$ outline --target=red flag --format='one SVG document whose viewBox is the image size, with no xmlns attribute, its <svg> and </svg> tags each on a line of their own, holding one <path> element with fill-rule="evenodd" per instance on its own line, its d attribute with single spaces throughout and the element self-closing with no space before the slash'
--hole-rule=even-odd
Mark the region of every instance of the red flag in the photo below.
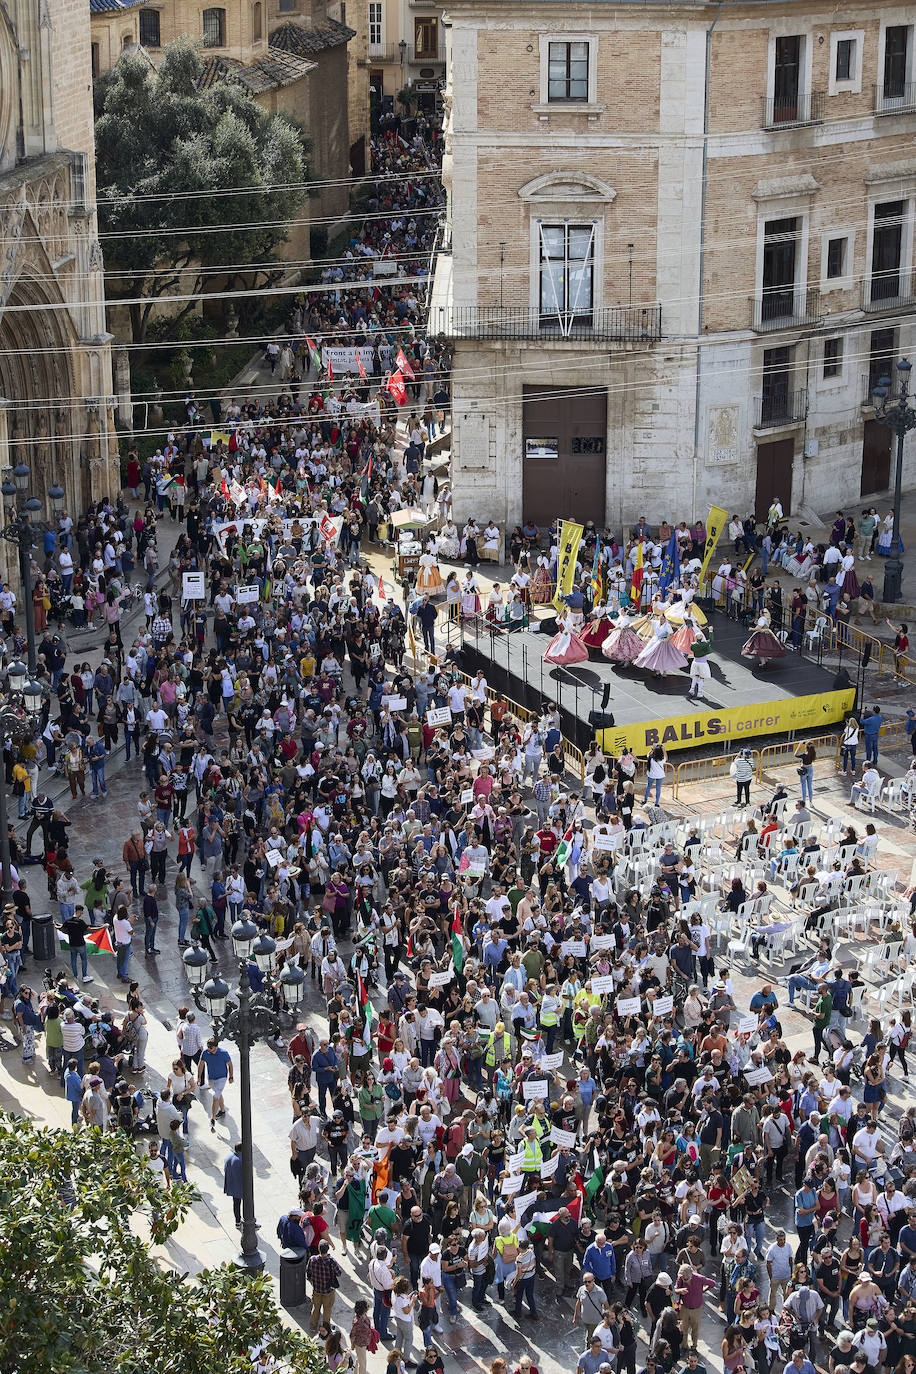
<svg viewBox="0 0 916 1374">
<path fill-rule="evenodd" d="M 396 401 L 398 405 L 406 405 L 408 400 L 402 373 L 398 370 L 393 373 L 390 373 L 387 380 L 387 388 L 389 392 Z"/>
<path fill-rule="evenodd" d="M 327 368 L 328 378 L 329 381 L 333 381 L 334 379 L 333 369 L 330 363 L 329 363 Z"/>
<path fill-rule="evenodd" d="M 386 596 L 383 579 L 379 576 L 378 587 L 378 597 L 379 601 L 386 601 Z"/>
<path fill-rule="evenodd" d="M 402 348 L 399 348 L 396 358 L 397 365 L 401 372 L 412 380 L 415 380 L 415 373 L 411 365 L 405 355 Z"/>
<path fill-rule="evenodd" d="M 107 926 L 104 926 L 96 930 L 90 930 L 85 933 L 85 940 L 94 944 L 99 951 L 108 953 L 114 955 L 115 951 Z"/>
<path fill-rule="evenodd" d="M 274 490 L 275 495 L 280 496 L 282 491 L 281 474 L 279 471 L 277 474 L 275 487 Z"/>
<path fill-rule="evenodd" d="M 364 382 L 367 380 L 367 376 L 358 351 L 357 350 L 356 358 L 360 377 Z"/>
<path fill-rule="evenodd" d="M 230 492 L 224 475 L 221 484 L 221 494 L 226 500 L 230 500 Z"/>
<path fill-rule="evenodd" d="M 229 439 L 228 448 L 228 452 L 237 452 L 239 447 L 237 431 L 233 430 L 230 435 Z"/>
</svg>

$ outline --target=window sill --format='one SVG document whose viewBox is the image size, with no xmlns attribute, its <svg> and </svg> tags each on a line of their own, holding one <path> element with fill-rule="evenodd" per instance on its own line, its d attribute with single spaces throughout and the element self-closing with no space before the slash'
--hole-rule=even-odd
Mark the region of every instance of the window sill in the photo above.
<svg viewBox="0 0 916 1374">
<path fill-rule="evenodd" d="M 554 101 L 546 103 L 536 103 L 531 105 L 531 109 L 542 121 L 552 115 L 585 115 L 591 120 L 597 119 L 605 112 L 606 106 L 601 104 L 573 101 Z"/>
</svg>

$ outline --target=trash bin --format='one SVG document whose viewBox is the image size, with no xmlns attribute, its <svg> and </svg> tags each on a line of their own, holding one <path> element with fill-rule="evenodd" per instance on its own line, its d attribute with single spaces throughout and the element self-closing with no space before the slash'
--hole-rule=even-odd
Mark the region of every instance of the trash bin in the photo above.
<svg viewBox="0 0 916 1374">
<path fill-rule="evenodd" d="M 33 916 L 31 928 L 32 957 L 36 962 L 47 963 L 53 963 L 58 956 L 58 940 L 52 916 L 47 914 Z"/>
<path fill-rule="evenodd" d="M 280 1253 L 279 1279 L 280 1301 L 284 1307 L 289 1308 L 301 1305 L 306 1299 L 306 1261 L 309 1251 L 285 1248 Z"/>
</svg>

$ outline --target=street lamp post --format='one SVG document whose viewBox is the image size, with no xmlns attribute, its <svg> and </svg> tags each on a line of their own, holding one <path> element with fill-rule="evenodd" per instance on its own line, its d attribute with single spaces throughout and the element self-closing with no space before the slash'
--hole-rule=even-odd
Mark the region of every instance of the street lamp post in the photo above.
<svg viewBox="0 0 916 1374">
<path fill-rule="evenodd" d="M 910 403 L 909 384 L 912 364 L 904 357 L 897 363 L 898 389 L 896 397 L 890 397 L 891 379 L 883 376 L 873 391 L 875 418 L 886 425 L 896 437 L 896 463 L 893 514 L 893 527 L 891 551 L 885 566 L 883 597 L 885 603 L 899 602 L 902 598 L 902 583 L 903 567 L 900 555 L 901 549 L 900 529 L 901 515 L 901 497 L 904 439 L 907 432 L 916 427 L 916 411 Z"/>
<path fill-rule="evenodd" d="M 0 530 L 0 536 L 18 547 L 19 562 L 28 650 L 28 670 L 34 675 L 37 667 L 31 573 L 31 551 L 41 530 L 43 509 L 41 501 L 36 496 L 26 497 L 31 477 L 29 465 L 19 462 L 0 487 L 6 508 L 6 523 Z M 65 495 L 63 489 L 55 484 L 47 490 L 51 514 L 56 516 L 62 509 Z M 20 506 L 15 503 L 25 497 Z"/>
<path fill-rule="evenodd" d="M 0 753 L 7 734 L 17 741 L 34 726 L 34 720 L 41 708 L 43 694 L 40 685 L 30 680 L 26 667 L 20 663 L 13 663 L 7 671 L 8 696 L 0 708 Z M 0 864 L 2 868 L 2 881 L 0 885 L 0 898 L 3 908 L 12 901 L 12 876 L 5 773 L 0 778 Z"/>
<path fill-rule="evenodd" d="M 191 988 L 201 989 L 217 1038 L 232 1040 L 239 1048 L 242 1163 L 242 1210 L 241 1247 L 234 1263 L 248 1272 L 259 1272 L 265 1265 L 265 1256 L 258 1246 L 254 1202 L 253 1146 L 251 1112 L 250 1048 L 258 1039 L 277 1040 L 280 1032 L 280 1013 L 273 1000 L 265 994 L 252 991 L 248 969 L 251 955 L 264 973 L 275 969 L 276 941 L 266 934 L 260 934 L 253 921 L 243 919 L 234 923 L 231 932 L 234 952 L 239 961 L 238 1001 L 230 1004 L 230 987 L 218 974 L 206 980 L 208 958 L 198 945 L 186 951 L 182 959 Z M 283 1006 L 294 1009 L 301 1003 L 304 991 L 305 975 L 298 966 L 286 966 L 279 978 Z"/>
</svg>

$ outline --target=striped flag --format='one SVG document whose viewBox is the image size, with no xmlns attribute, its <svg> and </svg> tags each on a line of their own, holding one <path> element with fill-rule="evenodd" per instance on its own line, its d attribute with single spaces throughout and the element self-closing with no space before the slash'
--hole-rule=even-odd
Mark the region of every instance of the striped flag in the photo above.
<svg viewBox="0 0 916 1374">
<path fill-rule="evenodd" d="M 366 988 L 360 975 L 357 972 L 357 988 L 358 1004 L 365 1023 L 367 1035 L 371 1030 L 371 1026 L 375 1018 L 375 1014 Z"/>
<path fill-rule="evenodd" d="M 631 585 L 631 598 L 637 608 L 641 603 L 641 597 L 644 571 L 643 558 L 643 544 L 640 538 L 638 545 Z"/>
<path fill-rule="evenodd" d="M 556 852 L 556 861 L 559 867 L 563 867 L 568 862 L 572 846 L 573 828 L 571 824 L 566 831 Z"/>
<path fill-rule="evenodd" d="M 459 975 L 463 969 L 464 957 L 463 930 L 458 902 L 456 901 L 451 928 L 451 940 L 453 963 L 456 971 Z"/>
<path fill-rule="evenodd" d="M 313 340 L 309 336 L 306 340 L 311 365 L 315 372 L 320 374 L 321 368 L 321 358 L 320 353 Z"/>
</svg>

